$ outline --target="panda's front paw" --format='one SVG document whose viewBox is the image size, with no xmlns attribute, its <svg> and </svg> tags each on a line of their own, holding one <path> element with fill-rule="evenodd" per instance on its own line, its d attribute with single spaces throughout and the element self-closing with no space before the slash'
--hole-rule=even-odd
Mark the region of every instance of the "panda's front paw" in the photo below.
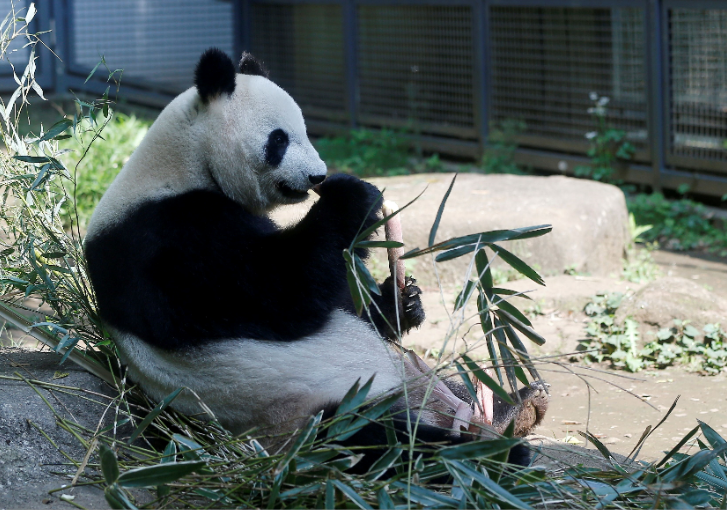
<svg viewBox="0 0 727 511">
<path fill-rule="evenodd" d="M 424 321 L 425 317 L 425 313 L 422 305 L 420 296 L 422 292 L 420 288 L 416 285 L 416 279 L 408 275 L 405 279 L 405 287 L 400 293 L 404 315 L 404 324 L 402 329 L 404 333 L 412 328 L 420 326 Z"/>
<path fill-rule="evenodd" d="M 357 230 L 363 225 L 364 230 L 379 220 L 379 213 L 383 200 L 381 192 L 373 185 L 351 175 L 339 173 L 328 177 L 318 188 L 321 198 L 321 204 L 326 207 L 334 209 L 336 215 L 335 219 Z"/>
<path fill-rule="evenodd" d="M 391 275 L 379 287 L 382 294 L 372 296 L 377 306 L 371 308 L 373 321 L 379 333 L 386 338 L 393 340 L 399 338 L 413 328 L 420 326 L 425 318 L 425 314 L 420 297 L 422 290 L 416 285 L 416 280 L 411 277 L 406 278 L 404 288 L 400 290 Z"/>
</svg>

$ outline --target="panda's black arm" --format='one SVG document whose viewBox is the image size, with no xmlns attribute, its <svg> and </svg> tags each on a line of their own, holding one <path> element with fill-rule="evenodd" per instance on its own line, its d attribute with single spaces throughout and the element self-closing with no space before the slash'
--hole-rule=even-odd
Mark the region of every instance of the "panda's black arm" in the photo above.
<svg viewBox="0 0 727 511">
<path fill-rule="evenodd" d="M 234 337 L 273 340 L 295 340 L 314 333 L 324 326 L 332 311 L 350 302 L 342 250 L 349 246 L 362 224 L 366 227 L 375 221 L 379 195 L 376 188 L 350 176 L 332 176 L 330 184 L 305 218 L 291 229 L 280 230 L 268 218 L 254 215 L 219 193 L 196 191 L 144 205 L 118 225 L 86 242 L 86 253 L 102 316 L 114 327 L 137 335 L 160 347 L 169 348 L 193 345 L 209 340 Z"/>
</svg>

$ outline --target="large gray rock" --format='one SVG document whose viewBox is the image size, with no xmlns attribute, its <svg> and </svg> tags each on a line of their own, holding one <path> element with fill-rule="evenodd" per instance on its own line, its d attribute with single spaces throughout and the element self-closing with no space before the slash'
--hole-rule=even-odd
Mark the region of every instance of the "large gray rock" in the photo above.
<svg viewBox="0 0 727 511">
<path fill-rule="evenodd" d="M 79 441 L 59 426 L 51 409 L 36 391 L 40 392 L 62 418 L 95 430 L 105 410 L 98 397 L 66 388 L 50 392 L 38 386 L 32 387 L 26 382 L 17 380 L 18 374 L 30 380 L 38 380 L 74 388 L 80 388 L 113 397 L 115 391 L 94 376 L 80 369 L 69 361 L 59 367 L 60 356 L 56 354 L 5 348 L 0 348 L 0 383 L 0 509 L 74 509 L 71 505 L 59 499 L 64 494 L 74 497 L 74 502 L 90 509 L 108 509 L 102 491 L 88 486 L 69 488 L 49 495 L 50 490 L 69 485 L 77 470 L 59 450 L 63 451 L 76 460 L 82 460 L 86 453 Z M 40 433 L 39 428 L 57 443 L 58 449 Z"/>
<path fill-rule="evenodd" d="M 509 249 L 545 274 L 557 274 L 569 269 L 594 275 L 606 276 L 620 272 L 626 244 L 629 240 L 627 211 L 623 193 L 612 185 L 560 176 L 545 177 L 501 175 L 460 174 L 448 200 L 435 241 L 477 232 L 545 224 L 553 224 L 553 232 L 543 237 L 503 244 Z M 421 174 L 370 180 L 381 189 L 386 189 L 385 197 L 403 206 L 427 187 L 425 194 L 402 214 L 404 237 L 407 248 L 427 246 L 429 233 L 441 201 L 454 174 Z M 463 279 L 469 259 L 440 265 L 440 278 L 456 281 Z M 274 216 L 285 224 L 300 218 L 311 205 L 311 201 L 293 208 L 283 208 Z M 428 257 L 417 262 L 412 271 L 425 284 L 435 284 Z M 374 257 L 373 264 L 382 276 L 386 274 L 385 255 L 381 249 Z"/>
</svg>

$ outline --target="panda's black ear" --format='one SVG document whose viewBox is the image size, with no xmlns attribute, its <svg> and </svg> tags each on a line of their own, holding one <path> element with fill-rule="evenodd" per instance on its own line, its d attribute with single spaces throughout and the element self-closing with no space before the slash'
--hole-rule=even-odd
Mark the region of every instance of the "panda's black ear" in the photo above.
<svg viewBox="0 0 727 511">
<path fill-rule="evenodd" d="M 239 65 L 239 71 L 241 74 L 262 76 L 269 79 L 269 73 L 263 64 L 251 54 L 247 52 L 243 52 Z"/>
<path fill-rule="evenodd" d="M 223 93 L 230 95 L 234 92 L 236 73 L 234 63 L 230 57 L 218 48 L 210 48 L 203 53 L 196 67 L 194 82 L 200 96 L 205 103 L 211 98 L 219 95 Z"/>
</svg>

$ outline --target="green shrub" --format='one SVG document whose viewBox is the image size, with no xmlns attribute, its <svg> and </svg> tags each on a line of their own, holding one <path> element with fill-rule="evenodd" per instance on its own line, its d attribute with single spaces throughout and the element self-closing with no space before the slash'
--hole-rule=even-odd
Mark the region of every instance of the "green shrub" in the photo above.
<svg viewBox="0 0 727 511">
<path fill-rule="evenodd" d="M 615 128 L 609 123 L 607 106 L 611 99 L 604 96 L 600 97 L 594 92 L 590 92 L 590 98 L 594 105 L 587 110 L 594 120 L 595 130 L 587 133 L 585 137 L 589 140 L 590 145 L 587 154 L 591 160 L 591 164 L 574 167 L 575 176 L 586 177 L 599 181 L 608 181 L 618 165 L 622 162 L 630 160 L 635 152 L 634 146 L 628 141 L 626 132 Z"/>
<path fill-rule="evenodd" d="M 97 132 L 92 128 L 99 123 L 92 124 L 89 118 L 83 118 L 73 136 L 59 142 L 59 148 L 63 153 L 60 158 L 71 173 L 74 179 L 65 181 L 69 194 L 75 197 L 75 204 L 81 230 L 85 228 L 98 201 L 146 134 L 151 124 L 149 121 L 115 112 L 103 130 L 103 141 L 93 145 L 93 150 L 88 150 L 89 144 Z M 71 207 L 69 203 L 60 210 L 64 220 L 64 225 L 68 228 L 71 224 Z"/>
<path fill-rule="evenodd" d="M 583 352 L 583 358 L 588 362 L 607 362 L 614 368 L 637 372 L 646 368 L 662 369 L 674 365 L 680 365 L 692 370 L 711 375 L 720 374 L 727 366 L 727 334 L 718 323 L 705 325 L 702 332 L 691 325 L 689 321 L 675 320 L 673 328 L 662 328 L 656 334 L 654 340 L 645 344 L 643 348 L 638 347 L 640 337 L 638 323 L 630 318 L 626 318 L 622 324 L 616 323 L 615 314 L 623 298 L 621 293 L 597 294 L 586 306 L 584 311 L 591 318 L 586 328 L 587 339 L 581 341 L 578 349 Z"/>
<path fill-rule="evenodd" d="M 526 174 L 525 170 L 515 163 L 515 156 L 518 146 L 517 137 L 526 130 L 526 125 L 524 121 L 513 119 L 506 119 L 498 123 L 493 124 L 490 128 L 487 147 L 484 152 L 481 164 L 481 167 L 485 174 L 510 174 L 521 175 Z"/>
<path fill-rule="evenodd" d="M 723 221 L 712 218 L 703 205 L 694 201 L 684 198 L 677 200 L 666 199 L 661 193 L 656 192 L 649 195 L 641 194 L 627 198 L 628 209 L 634 215 L 637 225 L 649 225 L 653 227 L 640 234 L 643 240 L 649 242 L 656 241 L 666 248 L 677 250 L 708 250 L 727 256 L 727 232 Z"/>
<path fill-rule="evenodd" d="M 412 143 L 406 132 L 387 129 L 376 130 L 363 128 L 352 130 L 345 136 L 321 138 L 313 142 L 320 156 L 332 170 L 364 177 L 373 177 L 403 175 L 413 173 L 441 171 L 442 167 L 438 154 L 423 160 L 415 157 L 415 152 L 412 148 Z"/>
</svg>

